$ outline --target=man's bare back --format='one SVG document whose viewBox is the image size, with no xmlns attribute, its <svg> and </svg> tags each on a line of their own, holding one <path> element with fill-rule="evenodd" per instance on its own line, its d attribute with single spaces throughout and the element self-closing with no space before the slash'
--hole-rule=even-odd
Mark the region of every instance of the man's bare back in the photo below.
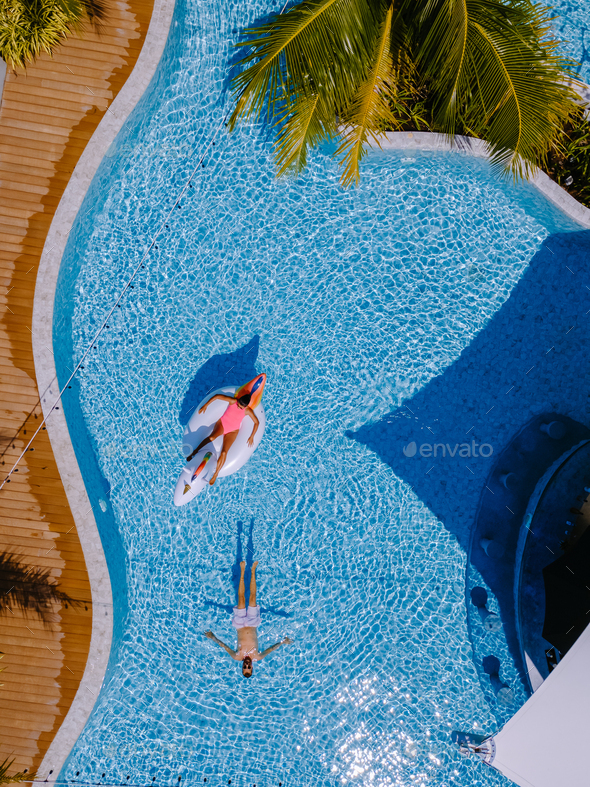
<svg viewBox="0 0 590 787">
<path fill-rule="evenodd" d="M 244 579 L 246 564 L 244 560 L 240 564 L 240 581 L 238 591 L 238 606 L 234 608 L 234 614 L 232 622 L 237 631 L 237 650 L 233 650 L 218 638 L 210 631 L 205 631 L 205 636 L 212 640 L 226 651 L 234 660 L 243 662 L 242 672 L 245 677 L 250 677 L 252 673 L 252 662 L 262 660 L 272 652 L 284 644 L 289 644 L 293 641 L 287 637 L 261 652 L 258 649 L 258 640 L 257 627 L 261 622 L 260 611 L 256 602 L 256 579 L 255 574 L 258 561 L 252 563 L 249 604 L 247 608 L 245 601 L 245 583 Z"/>
</svg>

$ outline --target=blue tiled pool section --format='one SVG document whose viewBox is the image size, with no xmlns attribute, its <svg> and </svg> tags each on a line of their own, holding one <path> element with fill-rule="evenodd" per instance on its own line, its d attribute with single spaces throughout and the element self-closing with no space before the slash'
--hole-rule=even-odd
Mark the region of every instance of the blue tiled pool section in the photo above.
<svg viewBox="0 0 590 787">
<path fill-rule="evenodd" d="M 550 4 L 552 8 L 552 29 L 556 39 L 562 42 L 561 50 L 575 62 L 574 71 L 578 78 L 583 80 L 586 84 L 590 84 L 590 8 L 588 2 L 576 2 L 576 0 L 559 0 Z"/>
<path fill-rule="evenodd" d="M 249 785 L 505 785 L 504 777 L 460 756 L 449 740 L 452 728 L 495 732 L 500 716 L 480 685 L 467 628 L 464 589 L 469 516 L 477 498 L 471 477 L 454 474 L 443 521 L 424 488 L 388 459 L 387 416 L 404 408 L 424 443 L 430 422 L 413 412 L 412 401 L 449 411 L 448 439 L 455 441 L 459 407 L 479 407 L 485 377 L 468 373 L 498 364 L 491 398 L 500 396 L 501 368 L 514 371 L 516 345 L 541 353 L 556 318 L 543 288 L 554 289 L 562 303 L 568 263 L 583 286 L 579 230 L 529 187 L 503 182 L 481 161 L 456 154 L 375 153 L 366 161 L 360 188 L 343 192 L 328 148 L 313 156 L 307 173 L 297 180 L 274 181 L 270 144 L 254 130 L 215 133 L 228 110 L 223 93 L 230 42 L 238 28 L 270 9 L 262 4 L 178 2 L 165 55 L 151 87 L 106 156 L 71 234 L 60 273 L 54 324 L 54 350 L 61 380 L 83 352 L 208 144 L 216 142 L 153 251 L 63 403 L 101 533 L 114 586 L 116 630 L 107 678 L 91 717 L 60 776 L 67 781 L 137 785 L 216 784 Z M 187 414 L 209 387 L 243 382 L 265 370 L 267 434 L 250 464 L 181 510 L 172 506 L 173 487 L 183 464 L 180 441 Z M 268 658 L 250 679 L 202 634 L 207 629 L 233 644 L 229 612 L 235 600 L 235 563 L 240 556 L 258 559 L 263 646 L 289 635 L 295 643 Z M 478 433 L 500 451 L 521 419 L 548 403 L 584 421 L 579 381 L 570 362 L 568 373 L 547 377 L 547 389 L 539 401 L 526 388 L 526 403 L 493 422 L 497 433 Z M 526 301 L 532 327 L 494 333 L 515 293 Z M 527 697 L 506 649 L 501 673 L 515 691 L 515 710 Z M 554 237 L 561 251 L 554 267 L 547 256 Z M 354 438 L 371 428 L 374 446 Z M 474 339 L 482 349 L 477 358 L 469 354 Z M 536 337 L 536 317 L 545 327 Z"/>
</svg>

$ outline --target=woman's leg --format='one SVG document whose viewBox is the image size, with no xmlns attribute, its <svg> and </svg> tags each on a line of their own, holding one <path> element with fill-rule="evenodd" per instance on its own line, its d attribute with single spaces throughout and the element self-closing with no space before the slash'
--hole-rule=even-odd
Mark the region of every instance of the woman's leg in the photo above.
<svg viewBox="0 0 590 787">
<path fill-rule="evenodd" d="M 257 607 L 256 596 L 257 589 L 256 582 L 256 578 L 255 574 L 258 561 L 255 561 L 251 567 L 250 592 L 249 602 L 248 607 Z"/>
<path fill-rule="evenodd" d="M 190 461 L 204 446 L 213 441 L 223 434 L 223 428 L 219 420 L 214 426 L 212 432 L 203 440 L 201 442 L 187 458 L 187 461 Z"/>
<path fill-rule="evenodd" d="M 225 435 L 220 455 L 218 459 L 217 466 L 214 474 L 209 482 L 210 486 L 214 484 L 227 458 L 227 454 L 237 437 L 239 432 L 237 430 Z"/>
<path fill-rule="evenodd" d="M 246 562 L 242 561 L 240 564 L 240 577 L 238 589 L 238 609 L 246 609 L 245 598 L 245 576 Z"/>
</svg>

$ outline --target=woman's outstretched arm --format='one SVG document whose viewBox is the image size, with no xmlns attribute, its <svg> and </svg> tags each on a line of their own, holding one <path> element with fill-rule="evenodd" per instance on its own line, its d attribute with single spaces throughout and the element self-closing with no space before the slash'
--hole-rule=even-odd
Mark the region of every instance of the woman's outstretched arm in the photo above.
<svg viewBox="0 0 590 787">
<path fill-rule="evenodd" d="M 213 402 L 217 400 L 225 401 L 230 402 L 234 401 L 234 397 L 223 394 L 216 394 L 201 407 L 198 412 L 201 413 L 205 412 L 209 405 Z"/>
<path fill-rule="evenodd" d="M 246 414 L 250 416 L 254 423 L 254 426 L 251 434 L 248 440 L 248 446 L 252 446 L 255 435 L 258 429 L 259 424 L 259 420 L 253 410 L 249 406 L 246 410 Z"/>
</svg>

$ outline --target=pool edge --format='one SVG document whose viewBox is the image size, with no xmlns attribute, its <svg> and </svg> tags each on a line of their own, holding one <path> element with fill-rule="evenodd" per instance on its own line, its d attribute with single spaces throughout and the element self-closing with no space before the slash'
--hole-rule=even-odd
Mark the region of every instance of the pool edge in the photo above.
<svg viewBox="0 0 590 787">
<path fill-rule="evenodd" d="M 69 235 L 89 187 L 107 150 L 146 90 L 158 66 L 166 44 L 176 0 L 155 0 L 148 30 L 142 49 L 132 72 L 93 135 L 78 162 L 58 206 L 43 247 L 35 289 L 33 307 L 32 336 L 35 370 L 45 416 L 55 402 L 59 391 L 52 347 L 54 301 L 60 265 Z M 112 593 L 109 573 L 96 522 L 71 440 L 63 409 L 53 411 L 47 422 L 48 434 L 79 536 L 87 566 L 94 609 L 90 647 L 83 677 L 69 710 L 54 738 L 38 770 L 34 784 L 54 783 L 89 717 L 102 686 L 110 654 L 113 626 Z"/>
<path fill-rule="evenodd" d="M 459 152 L 479 158 L 489 159 L 486 143 L 482 140 L 458 135 L 451 139 L 443 134 L 430 132 L 387 132 L 380 141 L 382 151 L 391 150 Z M 537 170 L 536 174 L 529 181 L 551 203 L 584 228 L 590 228 L 590 208 L 585 207 L 541 170 Z"/>
</svg>

